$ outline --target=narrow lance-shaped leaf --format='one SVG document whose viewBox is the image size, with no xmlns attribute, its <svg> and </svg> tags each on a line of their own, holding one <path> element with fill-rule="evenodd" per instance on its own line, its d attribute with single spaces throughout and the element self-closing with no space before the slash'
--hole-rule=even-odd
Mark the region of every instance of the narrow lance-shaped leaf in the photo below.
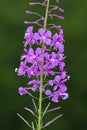
<svg viewBox="0 0 87 130">
<path fill-rule="evenodd" d="M 36 117 L 39 117 L 30 109 L 25 107 L 24 109 L 28 111 L 33 115 Z"/>
<path fill-rule="evenodd" d="M 48 103 L 48 104 L 43 113 L 42 117 L 44 117 L 44 116 L 46 113 L 51 103 Z"/>
<path fill-rule="evenodd" d="M 54 107 L 56 108 L 49 109 L 47 112 L 47 113 L 57 110 L 58 110 L 62 107 Z"/>
<path fill-rule="evenodd" d="M 32 99 L 33 104 L 36 111 L 37 113 L 38 109 L 37 107 L 34 99 Z"/>
<path fill-rule="evenodd" d="M 32 129 L 35 130 L 34 123 L 32 121 Z"/>
<path fill-rule="evenodd" d="M 64 115 L 62 114 L 54 118 L 50 121 L 45 124 L 42 128 L 44 128 L 50 125 L 51 124 L 55 121 L 62 116 Z"/>
<path fill-rule="evenodd" d="M 17 113 L 17 115 L 28 125 L 31 129 L 32 127 L 21 115 Z"/>
</svg>

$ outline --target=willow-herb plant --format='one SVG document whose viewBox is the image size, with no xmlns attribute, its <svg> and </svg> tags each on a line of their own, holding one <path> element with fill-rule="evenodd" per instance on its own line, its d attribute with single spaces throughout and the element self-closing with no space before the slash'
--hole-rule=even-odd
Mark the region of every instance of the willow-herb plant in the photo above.
<svg viewBox="0 0 87 130">
<path fill-rule="evenodd" d="M 57 11 L 64 12 L 64 10 L 58 6 L 56 5 L 51 5 L 51 0 L 44 0 L 41 2 L 31 2 L 28 4 L 32 6 L 36 5 L 43 6 L 41 7 L 46 8 L 45 15 L 46 16 L 43 16 L 39 13 L 28 10 L 26 10 L 26 13 L 30 15 L 37 15 L 38 19 L 33 22 L 29 21 L 25 21 L 24 23 L 29 25 L 25 32 L 24 37 L 25 40 L 24 45 L 24 53 L 21 57 L 21 60 L 19 68 L 16 68 L 16 72 L 18 73 L 18 76 L 26 76 L 30 80 L 27 84 L 28 87 L 19 87 L 19 91 L 18 89 L 20 95 L 24 95 L 27 94 L 31 96 L 32 100 L 35 110 L 35 112 L 29 108 L 25 107 L 25 111 L 26 110 L 32 114 L 35 118 L 36 123 L 32 122 L 30 123 L 24 119 L 21 115 L 17 113 L 18 116 L 33 130 L 40 130 L 48 126 L 56 120 L 62 116 L 62 114 L 58 115 L 51 120 L 44 124 L 43 119 L 46 113 L 49 113 L 57 110 L 61 108 L 59 107 L 50 108 L 51 106 L 51 102 L 58 103 L 60 97 L 63 101 L 64 100 L 68 98 L 67 88 L 65 84 L 65 82 L 70 79 L 69 78 L 65 69 L 65 64 L 64 59 L 66 58 L 64 55 L 64 47 L 63 43 L 64 39 L 63 30 L 60 25 L 52 24 L 48 23 L 48 18 L 54 19 L 53 18 L 53 17 L 57 17 L 59 19 L 63 19 L 65 18 L 52 12 L 56 11 L 57 14 Z M 42 28 L 39 28 L 38 32 L 37 32 L 32 31 L 34 30 L 33 26 L 29 26 L 34 24 L 38 25 Z M 44 110 L 42 105 L 43 101 L 48 99 L 50 101 Z M 52 34 L 51 29 L 55 29 L 58 31 L 54 34 Z M 56 0 L 57 4 L 59 3 L 59 0 Z M 36 97 L 35 95 L 36 91 L 38 96 Z"/>
</svg>

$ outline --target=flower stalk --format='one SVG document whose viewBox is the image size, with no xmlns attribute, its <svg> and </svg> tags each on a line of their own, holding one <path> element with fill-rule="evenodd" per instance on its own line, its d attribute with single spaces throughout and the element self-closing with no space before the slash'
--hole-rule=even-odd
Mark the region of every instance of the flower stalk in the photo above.
<svg viewBox="0 0 87 130">
<path fill-rule="evenodd" d="M 38 123 L 37 130 L 41 130 L 42 126 L 42 89 L 43 85 L 44 73 L 44 58 L 42 61 L 42 66 L 40 80 L 40 86 L 39 99 L 39 104 L 38 117 Z M 45 16 L 44 23 L 44 31 L 46 31 L 47 22 L 48 14 L 49 6 L 50 0 L 48 0 L 47 3 Z M 42 54 L 44 57 L 44 43 L 43 41 L 42 48 Z"/>
</svg>

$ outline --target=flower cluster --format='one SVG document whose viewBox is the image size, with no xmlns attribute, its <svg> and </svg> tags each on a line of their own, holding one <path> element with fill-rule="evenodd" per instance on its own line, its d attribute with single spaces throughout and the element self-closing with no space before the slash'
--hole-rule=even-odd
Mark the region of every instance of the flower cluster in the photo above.
<svg viewBox="0 0 87 130">
<path fill-rule="evenodd" d="M 23 75 L 28 77 L 29 81 L 27 85 L 29 87 L 20 87 L 19 90 L 19 94 L 22 95 L 26 94 L 31 89 L 33 92 L 41 90 L 40 89 L 40 77 L 42 69 L 42 61 L 44 60 L 43 70 L 44 76 L 43 88 L 43 92 L 50 100 L 54 102 L 58 102 L 59 98 L 61 98 L 64 100 L 68 98 L 67 88 L 65 84 L 65 83 L 69 78 L 69 76 L 67 76 L 67 73 L 65 69 L 65 65 L 64 58 L 65 60 L 64 51 L 64 47 L 63 43 L 64 39 L 63 35 L 63 31 L 61 27 L 57 28 L 57 26 L 54 27 L 57 29 L 57 33 L 53 34 L 52 34 L 51 30 L 46 30 L 45 32 L 43 28 L 41 28 L 36 32 L 34 32 L 33 27 L 34 26 L 30 26 L 26 29 L 24 37 L 25 41 L 24 48 L 24 53 L 21 57 L 21 60 L 19 68 L 17 69 L 18 75 L 19 76 Z M 43 51 L 41 47 L 41 46 L 44 42 L 44 53 Z M 33 76 L 33 81 L 32 79 Z M 49 79 L 50 78 L 52 79 Z"/>
</svg>

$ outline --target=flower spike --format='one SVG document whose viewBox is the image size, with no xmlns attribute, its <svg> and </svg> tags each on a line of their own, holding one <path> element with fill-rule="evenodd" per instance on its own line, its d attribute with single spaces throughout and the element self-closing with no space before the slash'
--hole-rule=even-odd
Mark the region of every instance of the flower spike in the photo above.
<svg viewBox="0 0 87 130">
<path fill-rule="evenodd" d="M 58 107 L 49 108 L 51 103 L 52 102 L 56 104 L 58 104 L 59 101 L 60 103 L 60 99 L 65 100 L 70 96 L 67 92 L 67 88 L 66 83 L 69 79 L 71 77 L 67 74 L 65 60 L 66 57 L 64 53 L 65 48 L 64 47 L 64 34 L 63 30 L 61 26 L 54 23 L 50 23 L 50 20 L 48 24 L 48 19 L 53 19 L 55 17 L 59 19 L 64 19 L 64 16 L 57 14 L 57 10 L 62 13 L 64 12 L 64 9 L 63 9 L 57 5 L 51 5 L 51 0 L 43 0 L 42 2 L 38 2 L 38 0 L 35 2 L 29 2 L 29 5 L 32 6 L 37 5 L 45 8 L 45 16 L 34 11 L 26 10 L 26 14 L 31 15 L 35 15 L 37 18 L 33 21 L 24 21 L 24 23 L 28 25 L 28 26 L 25 31 L 24 36 L 24 49 L 23 54 L 21 57 L 20 63 L 19 67 L 15 69 L 15 72 L 17 72 L 17 75 L 26 77 L 28 79 L 27 86 L 28 87 L 19 87 L 18 91 L 21 96 L 28 94 L 32 99 L 34 110 L 26 107 L 24 109 L 31 113 L 35 118 L 36 124 L 36 126 L 32 120 L 30 125 L 21 115 L 17 113 L 18 116 L 33 130 L 40 130 L 48 126 L 58 119 L 62 116 L 62 114 L 57 116 L 43 125 L 43 119 L 46 114 L 51 112 L 55 112 L 55 111 L 60 109 L 61 107 L 56 106 Z M 49 101 L 47 105 L 43 111 L 43 102 L 47 100 L 49 100 Z M 39 25 L 38 31 L 34 29 L 36 28 L 32 25 Z M 53 33 L 51 29 L 56 29 L 56 33 Z M 56 4 L 57 4 L 61 1 L 59 0 L 55 0 Z"/>
</svg>

